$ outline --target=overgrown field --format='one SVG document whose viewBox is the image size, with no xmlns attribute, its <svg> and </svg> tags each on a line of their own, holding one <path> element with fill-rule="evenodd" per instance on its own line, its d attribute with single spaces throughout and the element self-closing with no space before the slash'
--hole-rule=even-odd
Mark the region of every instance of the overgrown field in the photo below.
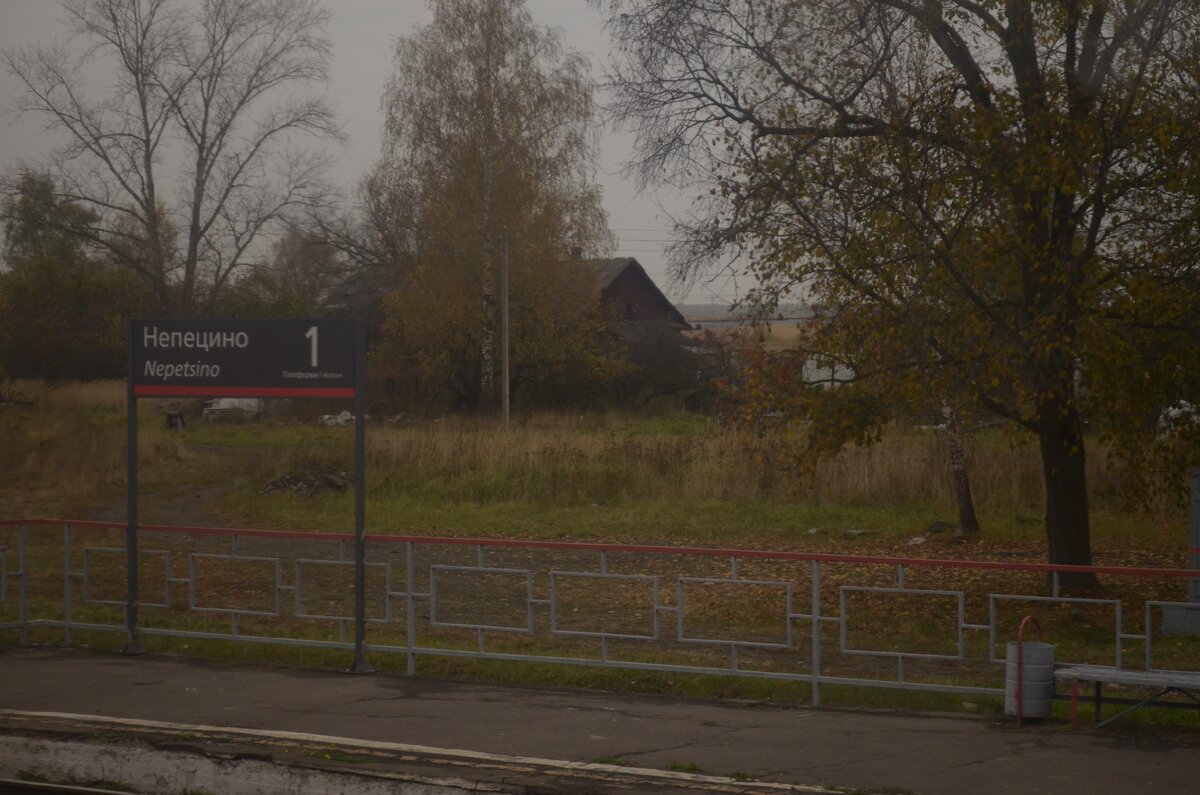
<svg viewBox="0 0 1200 795">
<path fill-rule="evenodd" d="M 876 447 L 850 450 L 810 475 L 787 468 L 786 441 L 771 434 L 743 437 L 712 418 L 678 414 L 637 416 L 604 412 L 521 416 L 506 430 L 493 421 L 456 417 L 422 419 L 373 417 L 368 425 L 367 533 L 611 541 L 971 559 L 1040 560 L 1044 558 L 1039 462 L 1035 447 L 995 428 L 969 435 L 969 465 L 984 532 L 977 538 L 955 539 L 950 531 L 955 515 L 944 439 L 937 428 L 894 427 Z M 348 531 L 353 527 L 352 464 L 354 428 L 319 426 L 315 417 L 346 406 L 304 404 L 249 422 L 209 422 L 199 417 L 199 404 L 182 404 L 189 422 L 183 431 L 167 431 L 161 404 L 146 399 L 139 404 L 140 513 L 146 523 Z M 11 401 L 0 406 L 0 516 L 124 520 L 126 411 L 122 382 L 46 386 L 37 384 L 8 385 Z M 569 686 L 773 700 L 806 700 L 807 686 L 722 676 L 622 672 L 483 660 L 429 658 L 421 662 L 421 674 L 547 686 Z M 1102 445 L 1093 442 L 1088 462 L 1093 501 L 1093 545 L 1097 563 L 1181 567 L 1186 562 L 1187 516 L 1164 505 L 1133 509 L 1121 502 L 1119 474 Z M 296 651 L 212 641 L 157 639 L 154 650 L 210 657 L 342 666 L 344 653 Z M 845 705 L 997 712 L 999 703 L 948 696 L 831 688 L 825 701 Z M 879 637 L 916 619 L 902 600 L 862 608 L 859 629 Z M 1091 631 L 1073 612 L 1055 632 L 1065 654 L 1086 657 L 1106 643 L 1063 631 Z M 56 532 L 30 548 L 30 556 L 52 572 L 62 557 Z M 972 581 L 931 581 L 925 586 L 962 588 L 974 599 L 1005 585 Z M 62 574 L 50 578 L 38 606 L 55 614 Z M 119 635 L 76 633 L 91 648 L 117 650 Z M 1148 723 L 1195 727 L 1195 714 L 1159 716 L 1154 712 Z M 1163 645 L 1160 652 L 1169 663 L 1194 647 Z M 39 630 L 34 641 L 61 642 L 54 630 Z M 88 606 L 75 620 L 100 614 L 117 608 Z M 185 614 L 178 628 L 207 628 Z M 120 559 L 112 559 L 114 584 L 120 587 Z M 107 531 L 111 548 L 120 548 L 120 532 Z M 1129 596 L 1177 599 L 1175 592 Z M 399 663 L 384 657 L 374 662 L 390 669 Z M 234 598 L 237 582 L 219 598 Z M 119 626 L 119 614 L 103 619 Z"/>
<path fill-rule="evenodd" d="M 642 416 L 601 412 L 519 416 L 507 430 L 490 420 L 455 417 L 394 421 L 374 416 L 368 424 L 368 532 L 592 539 L 783 548 L 844 547 L 846 531 L 870 530 L 852 543 L 920 536 L 949 543 L 949 532 L 932 536 L 925 531 L 954 524 L 955 512 L 944 438 L 936 428 L 893 428 L 878 446 L 850 450 L 810 475 L 787 467 L 786 441 L 771 434 L 743 437 L 712 418 L 678 414 Z M 352 492 L 318 488 L 323 474 L 352 471 L 353 428 L 319 426 L 314 417 L 345 406 L 303 404 L 262 419 L 235 423 L 202 421 L 198 403 L 183 403 L 189 424 L 179 433 L 166 430 L 160 403 L 140 401 L 139 481 L 144 520 L 163 523 L 343 530 L 353 527 Z M 20 399 L 0 406 L 0 514 L 123 519 L 125 482 L 125 396 L 121 382 L 58 385 L 20 384 L 7 390 Z M 1042 497 L 1037 449 L 1020 438 L 994 428 L 968 436 L 972 483 L 985 532 L 977 544 L 1016 545 L 1036 558 L 1042 543 Z M 1101 443 L 1090 447 L 1089 475 L 1093 496 L 1094 543 L 1098 551 L 1142 550 L 1162 553 L 1164 565 L 1183 563 L 1187 517 L 1165 505 L 1131 508 L 1120 500 L 1120 477 Z M 955 549 L 954 556 L 972 556 L 970 544 Z"/>
</svg>

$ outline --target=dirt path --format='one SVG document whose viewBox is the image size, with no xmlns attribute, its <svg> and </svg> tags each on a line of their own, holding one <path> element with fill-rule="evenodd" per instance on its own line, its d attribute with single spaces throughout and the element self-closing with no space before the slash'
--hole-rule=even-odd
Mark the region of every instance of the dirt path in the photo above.
<svg viewBox="0 0 1200 795">
<path fill-rule="evenodd" d="M 269 456 L 270 452 L 259 449 L 204 445 L 187 445 L 191 451 L 228 459 L 228 476 L 214 482 L 177 485 L 151 490 L 142 489 L 139 494 L 139 519 L 142 523 L 194 527 L 218 527 L 231 523 L 231 517 L 218 507 L 229 492 L 245 483 L 254 467 L 254 459 Z M 86 518 L 98 521 L 124 522 L 127 515 L 126 497 L 122 496 L 109 498 L 89 511 Z"/>
</svg>

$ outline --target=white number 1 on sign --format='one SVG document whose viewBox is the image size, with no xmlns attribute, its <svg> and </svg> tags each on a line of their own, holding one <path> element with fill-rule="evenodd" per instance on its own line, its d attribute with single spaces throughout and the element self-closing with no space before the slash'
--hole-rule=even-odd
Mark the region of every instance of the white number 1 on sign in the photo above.
<svg viewBox="0 0 1200 795">
<path fill-rule="evenodd" d="M 305 338 L 310 340 L 310 366 L 314 368 L 318 366 L 318 326 L 313 326 L 305 333 Z"/>
</svg>

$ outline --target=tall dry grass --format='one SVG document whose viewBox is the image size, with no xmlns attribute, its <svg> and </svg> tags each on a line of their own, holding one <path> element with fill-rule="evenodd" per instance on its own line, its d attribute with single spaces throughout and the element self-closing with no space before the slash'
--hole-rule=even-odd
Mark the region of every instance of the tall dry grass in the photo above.
<svg viewBox="0 0 1200 795">
<path fill-rule="evenodd" d="M 806 475 L 787 468 L 783 441 L 770 438 L 746 439 L 710 419 L 689 416 L 639 417 L 616 413 L 541 414 L 518 420 L 508 430 L 489 420 L 453 418 L 401 427 L 379 422 L 368 425 L 368 462 L 372 493 L 419 497 L 429 503 L 527 502 L 557 505 L 649 501 L 744 503 L 754 501 L 891 506 L 924 505 L 950 518 L 955 504 L 944 437 L 935 429 L 892 427 L 879 445 L 850 449 Z M 125 473 L 125 395 L 122 381 L 53 386 L 23 385 L 33 405 L 0 404 L 0 513 L 58 512 L 121 497 Z M 195 423 L 182 433 L 167 433 L 154 401 L 140 401 L 139 457 L 144 487 L 235 477 L 262 483 L 277 473 L 317 465 L 350 466 L 349 429 L 320 428 L 299 420 L 281 426 L 276 418 L 251 427 L 221 429 Z M 969 464 L 976 503 L 981 512 L 1038 520 L 1043 509 L 1040 463 L 1035 445 L 990 429 L 968 436 Z M 1105 447 L 1095 442 L 1089 448 L 1088 476 L 1097 506 L 1118 510 L 1119 473 Z M 261 455 L 240 457 L 200 450 L 214 439 L 228 445 L 253 444 Z"/>
<path fill-rule="evenodd" d="M 0 405 L 0 512 L 52 514 L 81 510 L 120 496 L 126 481 L 126 401 L 124 381 L 98 381 L 49 385 L 33 382 L 8 383 L 6 393 L 12 401 Z M 167 433 L 153 403 L 139 408 L 139 462 L 146 467 L 183 457 L 182 439 Z"/>
<path fill-rule="evenodd" d="M 876 446 L 850 448 L 835 459 L 820 465 L 811 485 L 812 492 L 817 498 L 832 501 L 865 501 L 879 503 L 931 502 L 944 505 L 954 505 L 955 497 L 949 462 L 949 452 L 944 436 L 938 430 L 893 427 Z M 1042 511 L 1044 496 L 1039 456 L 1035 446 L 995 431 L 988 431 L 967 438 L 969 472 L 973 496 L 978 509 L 1021 513 Z M 1093 483 L 1104 483 L 1109 476 L 1107 470 L 1093 460 L 1088 469 Z"/>
<path fill-rule="evenodd" d="M 373 430 L 369 437 L 370 466 L 398 488 L 444 489 L 447 498 L 480 500 L 546 500 L 562 502 L 656 499 L 675 499 L 689 502 L 766 500 L 887 505 L 930 504 L 950 509 L 956 504 L 945 437 L 936 429 L 892 428 L 876 446 L 849 449 L 807 474 L 789 467 L 782 447 L 771 452 L 772 439 L 749 440 L 711 420 L 683 419 L 675 428 L 619 415 L 539 415 L 506 432 L 490 422 L 451 419 L 409 428 Z M 1044 502 L 1040 459 L 1035 444 L 993 429 L 969 436 L 969 466 L 977 508 L 989 512 L 1040 518 Z M 1098 504 L 1116 509 L 1119 480 L 1107 450 L 1098 443 L 1092 445 L 1087 474 Z"/>
<path fill-rule="evenodd" d="M 733 436 L 704 421 L 689 421 L 686 432 L 658 427 L 655 422 L 637 423 L 629 418 L 601 415 L 543 415 L 535 416 L 507 430 L 488 423 L 452 419 L 409 428 L 373 430 L 369 437 L 370 466 L 398 488 L 416 488 L 427 492 L 444 490 L 447 497 L 485 501 L 550 501 L 561 504 L 647 499 L 718 500 L 746 500 L 762 495 L 755 479 L 729 476 L 746 466 L 746 452 Z"/>
</svg>

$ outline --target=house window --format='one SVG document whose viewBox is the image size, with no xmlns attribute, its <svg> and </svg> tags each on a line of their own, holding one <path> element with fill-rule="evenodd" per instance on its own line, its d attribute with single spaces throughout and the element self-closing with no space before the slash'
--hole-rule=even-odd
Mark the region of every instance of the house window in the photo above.
<svg viewBox="0 0 1200 795">
<path fill-rule="evenodd" d="M 633 306 L 632 302 L 627 302 L 625 305 L 625 315 L 626 319 L 633 319 Z"/>
</svg>

